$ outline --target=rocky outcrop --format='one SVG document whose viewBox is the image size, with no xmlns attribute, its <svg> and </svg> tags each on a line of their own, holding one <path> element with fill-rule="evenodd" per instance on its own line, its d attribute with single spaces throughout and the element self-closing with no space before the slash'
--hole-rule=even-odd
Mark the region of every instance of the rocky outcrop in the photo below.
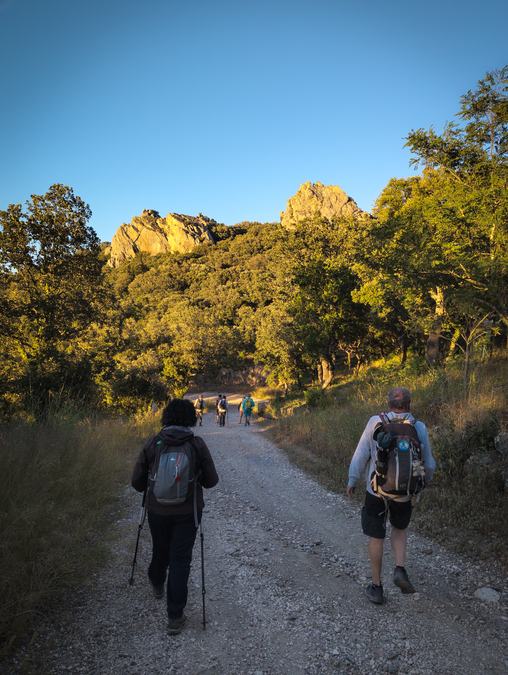
<svg viewBox="0 0 508 675">
<path fill-rule="evenodd" d="M 298 223 L 318 217 L 324 218 L 331 221 L 338 218 L 362 217 L 366 215 L 357 205 L 355 201 L 344 192 L 340 187 L 332 185 L 326 186 L 320 182 L 314 183 L 306 182 L 299 189 L 295 195 L 288 200 L 286 210 L 281 213 L 281 224 L 288 229 L 294 229 Z"/>
<path fill-rule="evenodd" d="M 124 261 L 141 252 L 153 255 L 164 253 L 184 253 L 192 251 L 197 245 L 205 242 L 214 243 L 215 241 L 211 227 L 216 222 L 199 213 L 197 217 L 174 213 L 170 213 L 165 217 L 161 217 L 157 211 L 151 210 L 144 210 L 142 214 L 133 218 L 130 223 L 121 225 L 113 237 L 110 248 L 108 265 L 116 267 Z"/>
</svg>

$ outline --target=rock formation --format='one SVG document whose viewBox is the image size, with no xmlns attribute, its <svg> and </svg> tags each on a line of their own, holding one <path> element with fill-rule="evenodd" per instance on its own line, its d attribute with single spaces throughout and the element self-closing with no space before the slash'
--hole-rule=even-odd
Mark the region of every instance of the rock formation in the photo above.
<svg viewBox="0 0 508 675">
<path fill-rule="evenodd" d="M 299 189 L 295 195 L 288 200 L 287 207 L 281 214 L 281 224 L 288 229 L 294 229 L 298 223 L 318 216 L 330 220 L 341 217 L 361 217 L 365 215 L 352 198 L 347 195 L 340 187 L 332 185 L 326 186 L 319 182 L 315 183 L 306 182 Z"/>
<path fill-rule="evenodd" d="M 152 255 L 163 253 L 183 253 L 192 251 L 197 245 L 206 242 L 215 243 L 211 227 L 216 222 L 200 214 L 197 217 L 174 213 L 170 213 L 165 217 L 161 217 L 157 211 L 151 210 L 144 210 L 142 214 L 133 218 L 129 224 L 122 224 L 113 237 L 109 251 L 110 257 L 108 263 L 111 267 L 116 267 L 128 258 L 134 257 L 137 253 L 142 252 Z"/>
</svg>

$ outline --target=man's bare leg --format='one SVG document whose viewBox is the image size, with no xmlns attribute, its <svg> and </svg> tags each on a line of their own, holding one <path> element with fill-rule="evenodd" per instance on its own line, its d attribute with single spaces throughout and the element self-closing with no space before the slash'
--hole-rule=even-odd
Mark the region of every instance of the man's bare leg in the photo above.
<svg viewBox="0 0 508 675">
<path fill-rule="evenodd" d="M 407 533 L 406 529 L 402 530 L 392 527 L 391 538 L 392 549 L 396 567 L 395 566 L 393 581 L 401 589 L 402 593 L 414 593 L 415 589 L 410 581 L 405 568 L 406 555 Z"/>
<path fill-rule="evenodd" d="M 391 542 L 392 550 L 396 566 L 405 567 L 406 557 L 407 535 L 407 529 L 401 530 L 392 526 L 391 533 Z"/>
<path fill-rule="evenodd" d="M 368 544 L 368 552 L 371 566 L 372 582 L 377 586 L 381 585 L 381 575 L 383 554 L 384 540 L 370 537 Z"/>
</svg>

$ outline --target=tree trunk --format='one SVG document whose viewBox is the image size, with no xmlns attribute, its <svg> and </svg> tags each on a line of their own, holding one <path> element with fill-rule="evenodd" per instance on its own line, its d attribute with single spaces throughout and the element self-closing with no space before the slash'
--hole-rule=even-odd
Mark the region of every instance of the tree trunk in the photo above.
<svg viewBox="0 0 508 675">
<path fill-rule="evenodd" d="M 322 362 L 320 361 L 317 365 L 317 380 L 319 385 L 322 386 L 323 384 L 323 371 Z"/>
<path fill-rule="evenodd" d="M 471 357 L 472 345 L 467 338 L 465 348 L 464 357 L 463 380 L 466 400 L 469 401 L 470 396 L 471 374 Z"/>
<path fill-rule="evenodd" d="M 400 365 L 403 366 L 405 365 L 407 359 L 408 343 L 409 343 L 408 339 L 406 335 L 402 335 L 400 338 L 401 352 L 401 360 Z"/>
<path fill-rule="evenodd" d="M 324 390 L 330 385 L 333 379 L 334 370 L 333 365 L 329 360 L 322 356 L 320 361 L 322 376 L 321 386 Z"/>
<path fill-rule="evenodd" d="M 446 359 L 449 359 L 453 357 L 458 341 L 460 337 L 460 329 L 456 328 L 451 338 L 448 353 Z"/>
<path fill-rule="evenodd" d="M 434 367 L 439 365 L 441 360 L 441 352 L 440 347 L 441 331 L 445 309 L 444 302 L 444 296 L 443 289 L 439 287 L 436 287 L 435 291 L 430 294 L 435 303 L 435 309 L 433 323 L 427 339 L 426 348 L 426 359 L 429 365 Z"/>
</svg>

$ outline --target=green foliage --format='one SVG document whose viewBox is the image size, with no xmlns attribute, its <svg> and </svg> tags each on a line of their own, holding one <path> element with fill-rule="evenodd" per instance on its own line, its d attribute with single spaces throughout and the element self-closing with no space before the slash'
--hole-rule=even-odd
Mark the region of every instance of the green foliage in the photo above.
<svg viewBox="0 0 508 675">
<path fill-rule="evenodd" d="M 437 363 L 458 346 L 475 343 L 474 335 L 487 329 L 499 332 L 495 325 L 504 325 L 505 335 L 508 325 L 508 169 L 506 153 L 508 128 L 508 102 L 506 80 L 508 69 L 488 74 L 475 91 L 464 95 L 459 116 L 464 122 L 460 125 L 448 125 L 442 135 L 420 129 L 409 134 L 407 144 L 415 156 L 414 163 L 424 163 L 425 169 L 422 176 L 390 182 L 377 201 L 373 226 L 363 241 L 365 254 L 358 256 L 353 266 L 362 280 L 362 286 L 353 293 L 356 300 L 365 302 L 382 315 L 395 319 L 398 334 L 417 344 L 427 342 L 428 363 Z"/>
<path fill-rule="evenodd" d="M 475 415 L 470 412 L 465 423 L 460 419 L 456 419 L 450 410 L 448 415 L 444 414 L 440 420 L 441 424 L 439 432 L 435 434 L 435 450 L 440 466 L 441 480 L 456 482 L 465 478 L 465 468 L 469 459 L 494 450 L 494 440 L 499 431 L 499 420 L 495 410 L 481 410 Z"/>
<path fill-rule="evenodd" d="M 78 343 L 79 336 L 99 316 L 102 297 L 102 266 L 99 260 L 100 246 L 97 236 L 87 223 L 91 213 L 87 205 L 66 186 L 54 184 L 45 195 L 32 195 L 24 211 L 20 204 L 9 205 L 6 211 L 0 211 L 0 302 L 2 309 L 0 367 L 1 393 L 4 406 L 19 404 L 26 408 L 29 404 L 38 409 L 45 407 L 51 395 L 55 396 L 62 387 L 82 393 L 88 386 L 89 362 L 85 351 Z"/>
<path fill-rule="evenodd" d="M 327 399 L 326 395 L 322 389 L 313 387 L 305 390 L 304 395 L 305 404 L 311 408 L 323 407 L 326 405 Z"/>
</svg>

